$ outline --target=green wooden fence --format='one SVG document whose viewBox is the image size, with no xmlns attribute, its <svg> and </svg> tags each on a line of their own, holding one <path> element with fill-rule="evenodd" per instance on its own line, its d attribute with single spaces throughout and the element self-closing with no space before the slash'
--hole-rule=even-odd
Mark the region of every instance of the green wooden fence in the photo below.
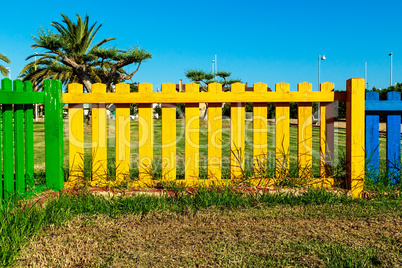
<svg viewBox="0 0 402 268">
<path fill-rule="evenodd" d="M 32 83 L 28 81 L 24 83 L 18 79 L 12 82 L 9 78 L 1 79 L 0 98 L 0 103 L 3 107 L 0 111 L 1 123 L 1 128 L 0 143 L 2 146 L 0 153 L 1 164 L 0 165 L 0 174 L 3 176 L 0 184 L 0 202 L 16 194 L 21 195 L 25 194 L 28 190 L 32 190 L 34 186 L 34 169 L 33 116 L 33 104 L 38 103 L 43 103 L 45 108 L 45 143 L 46 187 L 53 190 L 62 190 L 64 180 L 63 163 L 63 128 L 61 94 L 62 85 L 60 81 L 56 80 L 45 80 L 44 92 L 32 92 Z"/>
</svg>

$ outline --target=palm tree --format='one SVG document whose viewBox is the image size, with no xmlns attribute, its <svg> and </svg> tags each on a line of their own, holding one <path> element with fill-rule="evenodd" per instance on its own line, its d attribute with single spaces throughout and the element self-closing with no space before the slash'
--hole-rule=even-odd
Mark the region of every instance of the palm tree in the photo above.
<svg viewBox="0 0 402 268">
<path fill-rule="evenodd" d="M 50 23 L 58 32 L 54 33 L 49 30 L 45 31 L 40 27 L 37 37 L 33 37 L 35 44 L 31 47 L 45 49 L 45 52 L 37 55 L 40 59 L 28 63 L 21 72 L 22 75 L 34 67 L 34 70 L 28 72 L 24 79 L 36 82 L 49 78 L 59 79 L 65 84 L 73 82 L 79 82 L 83 83 L 86 89 L 90 92 L 92 83 L 99 82 L 106 83 L 109 89 L 113 83 L 130 79 L 138 70 L 142 61 L 153 57 L 147 51 L 139 48 L 131 49 L 125 52 L 114 47 L 110 48 L 100 48 L 104 44 L 116 38 L 106 38 L 92 46 L 93 39 L 102 25 L 96 26 L 96 22 L 91 26 L 89 26 L 89 18 L 87 15 L 84 20 L 77 14 L 77 22 L 73 23 L 66 15 L 62 14 L 63 19 L 62 23 L 56 22 Z M 132 74 L 126 73 L 122 68 L 133 63 L 139 64 L 137 68 Z M 27 60 L 32 59 L 36 55 L 30 55 Z"/>
<path fill-rule="evenodd" d="M 7 67 L 5 67 L 0 64 L 0 73 L 4 76 L 6 77 L 8 73 L 8 70 L 5 68 Z M 10 63 L 10 60 L 4 55 L 0 53 L 0 60 L 1 60 L 7 63 Z"/>
</svg>

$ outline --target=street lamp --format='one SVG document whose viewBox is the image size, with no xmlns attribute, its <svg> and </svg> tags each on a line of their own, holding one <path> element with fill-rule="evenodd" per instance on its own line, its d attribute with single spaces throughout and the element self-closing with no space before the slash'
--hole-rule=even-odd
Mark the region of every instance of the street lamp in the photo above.
<svg viewBox="0 0 402 268">
<path fill-rule="evenodd" d="M 38 106 L 36 102 L 34 105 L 35 121 L 38 121 Z M 35 65 L 34 63 L 35 68 L 34 66 L 35 72 L 37 69 L 37 64 L 36 66 L 37 56 L 37 52 L 35 52 Z M 36 84 L 35 82 L 34 86 L 34 90 L 35 92 L 37 91 Z"/>
<path fill-rule="evenodd" d="M 326 59 L 325 55 L 319 55 L 318 58 L 318 91 L 320 91 L 320 61 L 322 60 L 326 60 Z M 321 123 L 320 122 L 321 117 L 320 108 L 320 104 L 318 101 L 318 111 L 317 116 L 318 114 L 318 119 L 317 124 Z"/>
<path fill-rule="evenodd" d="M 8 78 L 11 79 L 11 70 L 8 66 L 6 69 L 8 73 Z"/>
<path fill-rule="evenodd" d="M 216 80 L 217 66 L 217 55 L 215 52 L 215 61 L 214 59 L 215 67 L 215 74 L 214 72 L 215 76 L 215 82 Z"/>
<path fill-rule="evenodd" d="M 319 55 L 318 60 L 318 90 L 320 90 L 320 61 L 322 60 L 326 60 L 326 59 L 325 55 Z"/>
<path fill-rule="evenodd" d="M 216 73 L 214 71 L 214 62 L 216 61 L 212 60 L 212 74 Z"/>
<path fill-rule="evenodd" d="M 390 58 L 390 86 L 392 86 L 392 57 L 393 53 L 391 53 L 389 54 Z"/>
</svg>

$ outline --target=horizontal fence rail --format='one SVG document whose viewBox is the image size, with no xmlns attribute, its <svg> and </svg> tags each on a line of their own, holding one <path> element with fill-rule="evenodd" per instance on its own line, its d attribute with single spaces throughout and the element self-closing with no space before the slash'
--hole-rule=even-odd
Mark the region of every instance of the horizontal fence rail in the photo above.
<svg viewBox="0 0 402 268">
<path fill-rule="evenodd" d="M 83 93 L 83 86 L 78 84 L 69 84 L 68 93 L 62 93 L 62 102 L 69 105 L 69 182 L 67 186 L 79 184 L 83 180 L 84 154 L 83 103 L 92 103 L 92 185 L 107 185 L 107 136 L 106 103 L 116 103 L 116 130 L 115 149 L 116 181 L 122 181 L 130 175 L 130 126 L 129 103 L 138 103 L 138 151 L 139 183 L 143 185 L 152 185 L 154 133 L 152 103 L 162 103 L 162 179 L 167 180 L 176 180 L 177 168 L 176 107 L 171 104 L 185 103 L 185 152 L 184 156 L 185 168 L 184 184 L 191 185 L 201 183 L 221 183 L 222 173 L 222 103 L 231 102 L 230 135 L 230 176 L 232 180 L 241 180 L 244 172 L 245 146 L 245 102 L 253 102 L 253 160 L 254 184 L 261 183 L 262 170 L 266 167 L 267 145 L 267 102 L 276 102 L 275 139 L 275 176 L 287 176 L 289 168 L 289 120 L 290 102 L 298 102 L 299 123 L 298 128 L 298 165 L 306 168 L 298 175 L 309 178 L 310 184 L 331 186 L 333 182 L 330 171 L 334 148 L 334 120 L 333 101 L 347 101 L 347 140 L 348 184 L 354 196 L 358 196 L 363 188 L 365 155 L 364 142 L 364 79 L 352 79 L 347 82 L 347 92 L 335 92 L 333 83 L 323 83 L 319 92 L 312 92 L 310 83 L 299 83 L 297 92 L 290 92 L 288 83 L 277 83 L 275 92 L 268 92 L 266 84 L 260 83 L 254 84 L 254 92 L 245 92 L 245 85 L 237 82 L 231 86 L 231 92 L 222 92 L 222 86 L 217 83 L 210 84 L 207 92 L 199 92 L 199 84 L 186 84 L 185 92 L 175 92 L 175 84 L 163 84 L 161 93 L 153 92 L 151 84 L 143 83 L 138 86 L 138 92 L 129 92 L 129 84 L 117 84 L 115 93 L 107 93 L 105 84 L 93 84 L 92 93 Z M 208 151 L 207 163 L 208 180 L 199 180 L 199 103 L 208 103 Z M 311 177 L 312 157 L 312 102 L 321 102 L 320 151 L 320 178 Z"/>
<path fill-rule="evenodd" d="M 108 101 L 106 103 L 170 103 L 224 103 L 247 102 L 332 102 L 337 101 L 346 102 L 346 92 L 288 92 L 244 92 L 240 94 L 232 92 L 175 92 L 163 93 L 147 92 L 117 93 L 98 93 L 94 92 L 88 93 L 78 93 L 74 94 L 68 93 L 63 93 L 63 102 L 66 103 L 76 104 L 81 103 L 96 103 Z"/>
</svg>

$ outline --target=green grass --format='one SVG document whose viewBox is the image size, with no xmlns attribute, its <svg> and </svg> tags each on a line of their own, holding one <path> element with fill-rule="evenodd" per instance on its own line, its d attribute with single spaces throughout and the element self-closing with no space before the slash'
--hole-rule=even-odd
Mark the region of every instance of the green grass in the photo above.
<svg viewBox="0 0 402 268">
<path fill-rule="evenodd" d="M 34 261 L 26 254 L 34 254 L 36 250 L 30 249 L 24 250 L 34 240 L 49 239 L 56 236 L 55 232 L 70 228 L 67 234 L 84 226 L 90 227 L 85 233 L 86 238 L 92 232 L 90 236 L 94 239 L 101 234 L 96 233 L 97 228 L 91 226 L 96 223 L 100 229 L 114 221 L 119 222 L 128 217 L 135 217 L 136 226 L 129 228 L 142 228 L 161 220 L 162 225 L 151 232 L 159 232 L 165 228 L 180 228 L 181 232 L 166 248 L 168 254 L 170 249 L 173 253 L 175 245 L 189 242 L 186 237 L 199 242 L 200 251 L 209 252 L 197 256 L 181 258 L 174 264 L 162 259 L 161 266 L 196 265 L 203 261 L 213 266 L 220 265 L 228 266 L 237 260 L 239 266 L 271 265 L 328 266 L 369 267 L 377 265 L 392 266 L 401 262 L 401 237 L 395 234 L 401 233 L 402 201 L 401 193 L 377 196 L 370 200 L 355 199 L 320 190 L 310 190 L 300 195 L 278 193 L 274 194 L 249 194 L 229 188 L 216 188 L 210 189 L 200 188 L 195 190 L 191 196 L 185 194 L 186 190 L 179 190 L 175 196 L 127 196 L 113 197 L 108 199 L 87 194 L 70 195 L 64 194 L 55 199 L 51 199 L 45 206 L 36 206 L 33 202 L 9 201 L 0 211 L 0 265 L 5 266 L 17 264 L 16 260 L 24 261 L 21 266 L 28 266 L 27 262 Z M 118 260 L 125 257 L 119 255 L 119 251 L 108 249 L 106 255 L 99 254 L 98 258 L 101 263 L 118 264 Z M 367 234 L 366 228 L 390 218 L 392 226 L 384 225 L 383 233 L 375 234 Z M 132 239 L 120 236 L 118 231 L 96 243 L 106 243 L 111 247 L 117 245 L 107 239 Z M 149 240 L 143 240 L 148 257 L 158 252 Z M 339 239 L 329 239 L 326 233 L 334 235 L 334 230 L 328 230 L 327 223 L 334 222 L 334 228 L 339 229 Z M 290 235 L 305 229 L 312 224 L 316 224 L 317 231 L 298 235 Z M 169 232 L 160 234 L 160 239 L 171 239 Z M 55 255 L 61 262 L 66 261 L 56 250 Z M 205 234 L 209 237 L 223 237 L 216 241 L 205 238 Z M 55 246 L 46 240 L 50 251 Z M 354 245 L 349 242 L 357 240 L 362 245 Z M 134 243 L 130 240 L 123 242 L 128 246 Z M 211 223 L 218 224 L 219 228 L 212 228 Z M 108 233 L 119 226 L 106 229 Z M 394 228 L 394 234 L 390 233 L 389 228 Z M 244 236 L 236 238 L 236 232 Z M 192 229 L 191 223 L 199 224 Z M 378 245 L 389 250 L 380 250 Z M 78 220 L 80 224 L 72 224 Z M 139 257 L 141 261 L 148 261 Z"/>
</svg>

